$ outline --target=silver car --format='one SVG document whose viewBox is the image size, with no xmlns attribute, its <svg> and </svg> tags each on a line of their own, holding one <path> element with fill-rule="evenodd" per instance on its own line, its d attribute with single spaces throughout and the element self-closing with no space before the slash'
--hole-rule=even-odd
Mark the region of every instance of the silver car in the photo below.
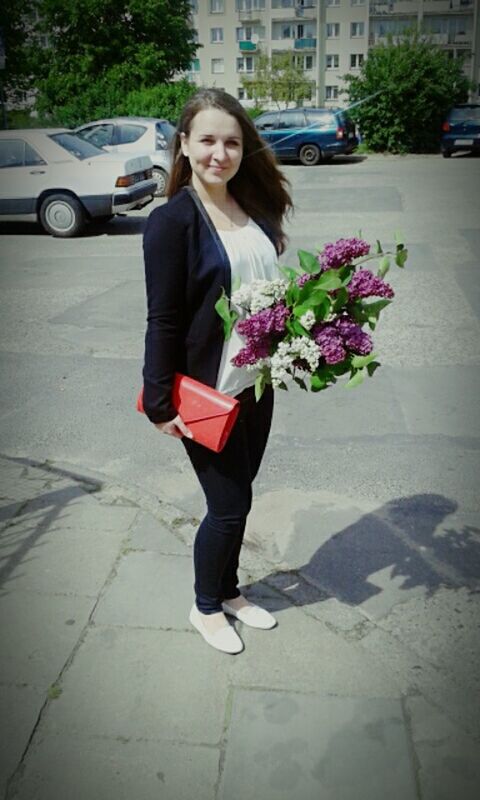
<svg viewBox="0 0 480 800">
<path fill-rule="evenodd" d="M 151 158 L 153 166 L 153 176 L 157 183 L 156 197 L 164 196 L 171 167 L 171 143 L 176 131 L 175 127 L 166 119 L 143 117 L 129 116 L 98 120 L 78 127 L 74 130 L 88 141 L 111 152 L 130 153 L 145 153 Z"/>
<path fill-rule="evenodd" d="M 146 155 L 128 157 L 123 154 L 110 154 L 65 129 L 0 130 L 0 221 L 38 221 L 48 233 L 58 237 L 70 237 L 80 233 L 88 221 L 95 219 L 105 221 L 118 213 L 140 208 L 152 201 L 157 185 L 152 176 L 152 162 Z"/>
</svg>

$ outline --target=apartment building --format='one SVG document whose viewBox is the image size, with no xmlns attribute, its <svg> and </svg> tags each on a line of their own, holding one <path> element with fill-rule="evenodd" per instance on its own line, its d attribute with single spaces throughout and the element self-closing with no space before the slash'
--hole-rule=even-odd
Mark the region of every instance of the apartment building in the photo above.
<svg viewBox="0 0 480 800">
<path fill-rule="evenodd" d="M 358 73 L 370 47 L 385 40 L 389 33 L 398 38 L 406 28 L 416 27 L 428 33 L 436 46 L 446 50 L 453 58 L 461 52 L 467 55 L 465 71 L 478 87 L 473 97 L 479 97 L 480 73 L 479 57 L 480 43 L 479 0 L 386 0 L 381 2 L 370 0 L 191 0 L 192 25 L 201 44 L 187 77 L 198 85 L 217 86 L 237 97 L 246 105 L 251 105 L 251 100 L 241 82 L 242 76 L 253 75 L 259 51 L 270 55 L 292 49 L 296 60 L 312 84 L 311 105 L 345 106 L 345 97 L 341 93 L 345 83 L 341 76 L 347 73 Z"/>
</svg>

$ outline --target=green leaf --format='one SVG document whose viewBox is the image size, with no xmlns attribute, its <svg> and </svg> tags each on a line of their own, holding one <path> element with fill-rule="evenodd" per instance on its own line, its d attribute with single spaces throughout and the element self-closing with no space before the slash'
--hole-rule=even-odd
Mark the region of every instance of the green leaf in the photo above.
<svg viewBox="0 0 480 800">
<path fill-rule="evenodd" d="M 354 373 L 350 379 L 345 385 L 345 388 L 353 388 L 359 385 L 364 381 L 365 377 L 365 371 L 362 369 L 360 369 Z"/>
<path fill-rule="evenodd" d="M 266 384 L 266 376 L 262 371 L 257 377 L 255 381 L 255 398 L 257 403 L 260 400 L 263 394 Z"/>
<path fill-rule="evenodd" d="M 319 261 L 315 255 L 307 251 L 302 250 L 298 250 L 298 255 L 302 268 L 307 272 L 311 274 L 319 271 L 320 269 Z"/>
<path fill-rule="evenodd" d="M 317 287 L 325 291 L 331 291 L 340 288 L 342 285 L 342 281 L 338 274 L 337 270 L 330 270 L 323 273 L 321 277 L 315 282 Z"/>
<path fill-rule="evenodd" d="M 347 286 L 349 283 L 355 271 L 355 266 L 348 266 L 340 268 L 337 272 L 341 280 L 343 286 Z"/>
<path fill-rule="evenodd" d="M 316 392 L 320 391 L 327 387 L 327 383 L 326 377 L 319 375 L 317 370 L 312 376 L 310 380 L 311 386 L 311 391 Z"/>
<path fill-rule="evenodd" d="M 378 362 L 375 361 L 368 364 L 366 368 L 369 376 L 372 376 L 376 370 L 376 369 L 380 367 L 382 365 Z"/>
<path fill-rule="evenodd" d="M 231 312 L 230 307 L 229 300 L 225 292 L 224 288 L 222 288 L 222 294 L 215 304 L 215 309 L 223 321 L 224 335 L 225 340 L 229 339 L 236 321 L 239 315 L 235 311 Z"/>
<path fill-rule="evenodd" d="M 399 249 L 396 254 L 395 258 L 395 262 L 398 266 L 403 268 L 407 260 L 408 256 L 408 250 L 406 249 Z"/>
<path fill-rule="evenodd" d="M 346 288 L 342 287 L 338 291 L 332 306 L 332 312 L 337 313 L 347 303 L 348 299 L 348 292 Z"/>
<path fill-rule="evenodd" d="M 391 300 L 387 298 L 383 298 L 383 299 L 369 303 L 363 303 L 363 310 L 367 319 L 369 320 L 377 320 L 379 316 L 381 311 L 386 307 L 391 304 Z"/>
<path fill-rule="evenodd" d="M 298 272 L 294 269 L 290 267 L 286 266 L 279 266 L 279 269 L 281 272 L 288 280 L 293 281 L 298 277 Z"/>
<path fill-rule="evenodd" d="M 400 231 L 395 231 L 394 236 L 395 241 L 398 249 L 399 247 L 402 248 L 404 247 L 403 237 Z"/>
<path fill-rule="evenodd" d="M 297 385 L 301 387 L 300 388 L 306 391 L 308 391 L 307 387 L 305 383 L 304 379 L 301 378 L 297 376 L 294 376 L 294 380 Z"/>
<path fill-rule="evenodd" d="M 240 275 L 236 274 L 233 279 L 232 284 L 231 291 L 232 293 L 236 291 L 240 288 L 241 284 L 241 279 Z"/>
<path fill-rule="evenodd" d="M 357 355 L 353 356 L 351 360 L 351 366 L 357 369 L 362 368 L 366 366 L 372 362 L 375 358 L 377 354 L 371 353 L 365 356 Z"/>
<path fill-rule="evenodd" d="M 390 267 L 390 259 L 388 256 L 384 256 L 380 262 L 379 268 L 377 274 L 378 277 L 383 278 L 387 273 Z"/>
<path fill-rule="evenodd" d="M 383 249 L 379 239 L 377 239 L 376 242 L 376 252 L 377 254 L 381 254 L 383 253 Z"/>
</svg>

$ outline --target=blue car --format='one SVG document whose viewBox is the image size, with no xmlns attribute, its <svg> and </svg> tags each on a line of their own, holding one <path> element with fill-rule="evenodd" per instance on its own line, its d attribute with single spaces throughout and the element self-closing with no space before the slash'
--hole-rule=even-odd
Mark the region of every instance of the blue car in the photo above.
<svg viewBox="0 0 480 800">
<path fill-rule="evenodd" d="M 345 111 L 339 108 L 297 108 L 280 111 L 266 112 L 255 119 L 254 123 L 261 136 L 272 149 L 278 158 L 283 160 L 298 159 L 304 166 L 313 166 L 322 161 L 329 161 L 336 155 L 350 154 L 359 146 L 354 123 Z"/>
<path fill-rule="evenodd" d="M 441 149 L 442 155 L 446 158 L 451 156 L 455 152 L 480 152 L 480 104 L 475 103 L 457 105 L 450 110 L 442 126 Z"/>
</svg>

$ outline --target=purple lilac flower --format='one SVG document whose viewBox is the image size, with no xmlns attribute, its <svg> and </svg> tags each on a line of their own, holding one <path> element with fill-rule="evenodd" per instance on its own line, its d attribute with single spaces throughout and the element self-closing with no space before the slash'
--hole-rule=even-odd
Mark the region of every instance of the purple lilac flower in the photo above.
<svg viewBox="0 0 480 800">
<path fill-rule="evenodd" d="M 361 327 L 348 317 L 340 317 L 335 322 L 335 327 L 342 337 L 347 348 L 357 354 L 366 355 L 370 353 L 373 348 L 373 343 L 371 337 L 361 329 Z"/>
<path fill-rule="evenodd" d="M 308 281 L 319 277 L 320 273 L 321 272 L 319 272 L 314 274 L 308 273 L 306 273 L 297 278 L 296 282 L 297 284 L 300 288 L 304 286 Z"/>
<path fill-rule="evenodd" d="M 362 269 L 354 273 L 348 286 L 349 299 L 360 298 L 364 298 L 372 296 L 391 298 L 395 295 L 391 286 L 380 278 L 376 276 L 368 269 Z"/>
<path fill-rule="evenodd" d="M 316 325 L 312 330 L 313 336 L 315 341 L 319 347 L 327 364 L 335 364 L 344 360 L 347 354 L 344 345 L 343 338 L 333 325 L 328 323 Z"/>
<path fill-rule="evenodd" d="M 319 346 L 327 364 L 336 364 L 345 359 L 348 350 L 356 354 L 366 355 L 372 351 L 373 343 L 370 336 L 362 330 L 360 326 L 347 316 L 342 316 L 330 323 L 318 323 L 312 330 L 314 339 Z"/>
<path fill-rule="evenodd" d="M 330 269 L 338 268 L 350 264 L 355 259 L 361 256 L 368 255 L 370 251 L 370 246 L 365 240 L 354 237 L 347 239 L 340 239 L 333 243 L 326 244 L 323 251 L 318 258 L 323 271 Z"/>
<path fill-rule="evenodd" d="M 232 364 L 237 367 L 243 367 L 247 365 L 255 364 L 260 358 L 266 358 L 269 354 L 269 345 L 268 341 L 258 342 L 250 342 L 238 352 L 239 353 L 230 360 Z"/>
<path fill-rule="evenodd" d="M 284 331 L 287 318 L 290 316 L 290 312 L 284 304 L 280 303 L 273 307 L 264 309 L 248 318 L 237 323 L 237 331 L 251 341 L 255 342 L 263 339 L 273 333 L 281 333 Z"/>
<path fill-rule="evenodd" d="M 266 358 L 269 354 L 272 334 L 282 333 L 285 329 L 285 323 L 291 312 L 281 303 L 273 307 L 264 309 L 248 318 L 237 323 L 237 331 L 247 339 L 247 343 L 231 361 L 234 366 L 241 367 L 250 364 L 254 364 L 261 358 Z"/>
</svg>

